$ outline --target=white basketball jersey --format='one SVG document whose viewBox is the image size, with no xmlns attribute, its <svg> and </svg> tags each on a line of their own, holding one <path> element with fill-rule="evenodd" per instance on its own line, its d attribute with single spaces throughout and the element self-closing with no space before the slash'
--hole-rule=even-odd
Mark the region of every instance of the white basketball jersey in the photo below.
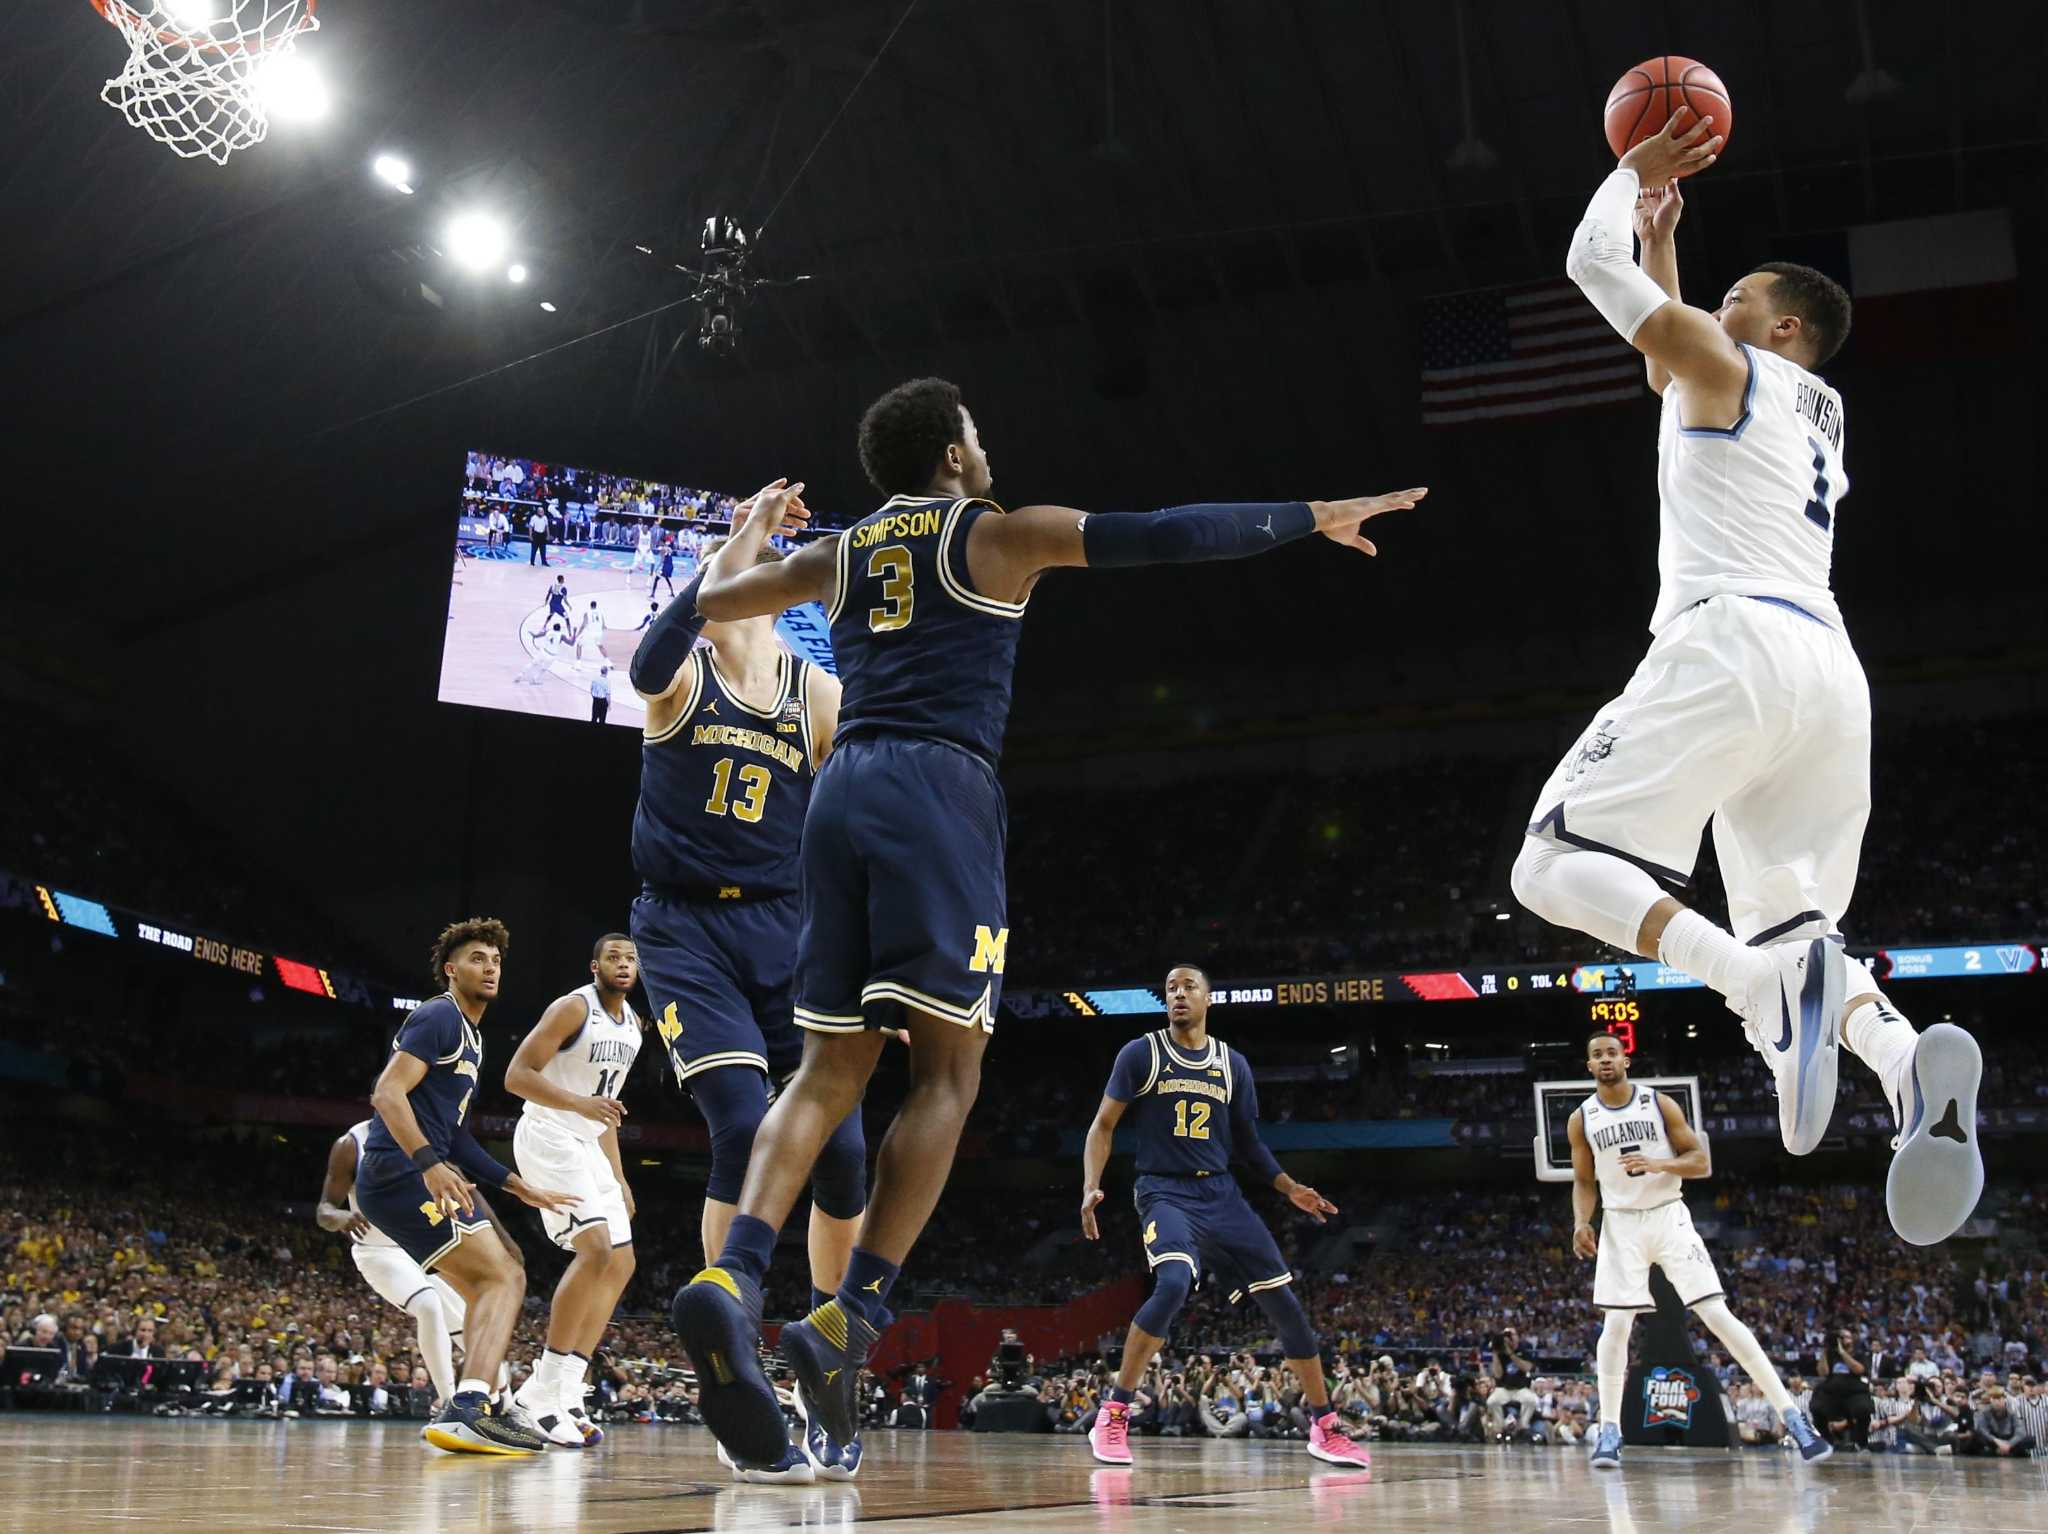
<svg viewBox="0 0 2048 1534">
<path fill-rule="evenodd" d="M 637 542 L 637 547 L 643 553 L 651 552 L 653 544 L 652 533 L 644 524 L 639 531 Z"/>
<path fill-rule="evenodd" d="M 367 1144 L 367 1138 L 371 1128 L 371 1121 L 365 1120 L 352 1126 L 349 1132 L 356 1144 L 357 1164 L 359 1170 Z M 397 1244 L 371 1224 L 368 1235 L 350 1237 L 362 1246 L 394 1248 Z M 348 1199 L 348 1203 L 352 1213 L 361 1214 L 352 1178 Z"/>
<path fill-rule="evenodd" d="M 1849 489 L 1843 457 L 1843 410 L 1839 394 L 1816 375 L 1781 356 L 1744 345 L 1751 374 L 1740 417 L 1729 429 L 1682 427 L 1681 385 L 1675 380 L 1665 389 L 1659 435 L 1660 595 L 1650 627 L 1654 632 L 1700 601 L 1723 595 L 1767 596 L 1788 602 L 1840 630 L 1843 624 L 1830 587 L 1830 569 L 1836 508 Z"/>
<path fill-rule="evenodd" d="M 539 1072 L 549 1082 L 577 1096 L 619 1096 L 623 1082 L 631 1069 L 641 1045 L 641 1026 L 629 1003 L 622 1002 L 624 1021 L 615 1021 L 603 1010 L 594 983 L 573 993 L 586 1003 L 585 1023 Z M 605 1127 L 588 1116 L 527 1101 L 523 1108 L 523 1115 L 586 1140 L 596 1141 L 603 1134 Z"/>
<path fill-rule="evenodd" d="M 1654 1088 L 1637 1087 L 1628 1103 L 1618 1108 L 1602 1103 L 1597 1090 L 1581 1103 L 1581 1126 L 1593 1155 L 1603 1208 L 1635 1210 L 1653 1208 L 1681 1198 L 1681 1179 L 1671 1173 L 1630 1174 L 1621 1167 L 1622 1156 L 1634 1151 L 1653 1158 L 1667 1159 L 1674 1155 Z"/>
</svg>

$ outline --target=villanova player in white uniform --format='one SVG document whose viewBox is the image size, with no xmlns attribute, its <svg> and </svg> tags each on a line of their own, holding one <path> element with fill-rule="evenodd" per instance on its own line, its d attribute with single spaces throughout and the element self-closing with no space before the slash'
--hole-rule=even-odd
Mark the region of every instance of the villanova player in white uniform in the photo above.
<svg viewBox="0 0 2048 1534">
<path fill-rule="evenodd" d="M 596 943 L 591 962 L 592 982 L 550 1004 L 507 1066 L 506 1088 L 526 1101 L 514 1135 L 515 1158 L 524 1176 L 553 1178 L 542 1185 L 574 1191 L 579 1201 L 573 1210 L 542 1215 L 548 1237 L 573 1256 L 552 1298 L 545 1353 L 515 1397 L 553 1443 L 592 1447 L 604 1436 L 584 1410 L 585 1370 L 635 1269 L 630 1221 L 635 1204 L 618 1155 L 617 1129 L 626 1112 L 618 1096 L 639 1052 L 644 1024 L 626 1000 L 639 975 L 636 947 L 624 934 L 608 934 Z"/>
<path fill-rule="evenodd" d="M 1659 459 L 1661 585 L 1650 650 L 1622 694 L 1603 709 L 1541 791 L 1512 879 L 1517 898 L 1538 915 L 1682 970 L 1720 992 L 1776 1075 L 1784 1144 L 1801 1156 L 1820 1144 L 1835 1104 L 1839 1050 L 1845 1046 L 1876 1072 L 1899 1121 L 1886 1198 L 1895 1230 L 1916 1245 L 1945 1240 L 1969 1217 L 1983 1188 L 1975 1109 L 1982 1057 L 1968 1033 L 1945 1023 L 1918 1034 L 1843 951 L 1837 929 L 1853 890 L 1869 803 L 1870 712 L 1867 685 L 1828 584 L 1834 526 L 1845 487 L 1842 399 L 1815 374 L 1847 337 L 1849 296 L 1814 269 L 1772 262 L 1739 279 L 1713 314 L 1680 303 L 1673 234 L 1682 204 L 1674 177 L 1710 165 L 1721 141 L 1681 112 L 1663 132 L 1631 150 L 1598 190 L 1576 232 L 1566 268 L 1604 318 L 1646 356 L 1650 386 L 1663 396 Z M 1702 828 L 1711 816 L 1733 933 L 1684 906 L 1669 891 L 1688 892 Z M 1631 260 L 1631 212 L 1643 262 Z"/>
<path fill-rule="evenodd" d="M 1629 1339 L 1635 1314 L 1656 1309 L 1647 1280 L 1651 1264 L 1661 1267 L 1682 1302 L 1696 1314 L 1761 1389 L 1808 1462 L 1827 1458 L 1833 1451 L 1795 1404 L 1751 1330 L 1728 1310 L 1721 1281 L 1683 1202 L 1682 1179 L 1710 1176 L 1709 1154 L 1672 1097 L 1629 1083 L 1627 1057 L 1616 1037 L 1602 1032 L 1589 1038 L 1587 1064 L 1597 1086 L 1567 1121 L 1573 1162 L 1574 1250 L 1582 1257 L 1597 1256 L 1593 1302 L 1606 1313 L 1597 1351 L 1600 1421 L 1590 1460 L 1595 1468 L 1618 1468 L 1622 1443 L 1621 1410 L 1628 1368 Z M 1596 1242 L 1592 1221 L 1596 1204 L 1605 1212 Z"/>
</svg>

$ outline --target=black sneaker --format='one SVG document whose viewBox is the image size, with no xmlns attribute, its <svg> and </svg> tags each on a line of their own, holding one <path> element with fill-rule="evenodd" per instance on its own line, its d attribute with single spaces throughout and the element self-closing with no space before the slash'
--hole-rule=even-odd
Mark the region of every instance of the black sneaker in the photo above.
<svg viewBox="0 0 2048 1534">
<path fill-rule="evenodd" d="M 509 1455 L 536 1453 L 546 1450 L 547 1440 L 518 1427 L 496 1413 L 487 1397 L 475 1391 L 457 1394 L 422 1432 L 425 1441 L 448 1452 Z"/>
<path fill-rule="evenodd" d="M 779 1464 L 788 1445 L 788 1430 L 781 1405 L 757 1357 L 762 1303 L 759 1288 L 746 1277 L 718 1267 L 705 1268 L 677 1292 L 671 1304 L 671 1322 L 695 1370 L 699 1389 L 698 1409 L 717 1440 L 738 1461 L 759 1465 Z"/>
<path fill-rule="evenodd" d="M 836 1298 L 780 1331 L 779 1351 L 795 1373 L 803 1396 L 803 1413 L 807 1420 L 819 1423 L 834 1443 L 848 1443 L 859 1434 L 858 1385 L 859 1373 L 880 1333 L 859 1314 L 847 1311 Z"/>
</svg>

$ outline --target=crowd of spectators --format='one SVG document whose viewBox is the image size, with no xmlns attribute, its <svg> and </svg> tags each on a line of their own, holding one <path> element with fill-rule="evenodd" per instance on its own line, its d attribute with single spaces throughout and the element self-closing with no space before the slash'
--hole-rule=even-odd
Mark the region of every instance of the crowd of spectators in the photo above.
<svg viewBox="0 0 2048 1534">
<path fill-rule="evenodd" d="M 738 501 L 729 494 L 519 458 L 470 452 L 466 461 L 466 489 L 470 497 L 544 505 L 570 516 L 580 512 L 586 520 L 599 514 L 708 523 L 728 523 Z"/>
</svg>

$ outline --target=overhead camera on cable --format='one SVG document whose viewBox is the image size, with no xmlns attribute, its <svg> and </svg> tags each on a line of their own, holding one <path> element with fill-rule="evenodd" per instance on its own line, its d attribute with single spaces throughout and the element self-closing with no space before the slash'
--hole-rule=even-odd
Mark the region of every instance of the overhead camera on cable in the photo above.
<svg viewBox="0 0 2048 1534">
<path fill-rule="evenodd" d="M 742 335 L 745 306 L 756 290 L 765 287 L 784 287 L 810 280 L 808 274 L 776 279 L 748 275 L 748 265 L 759 231 L 751 239 L 736 219 L 715 215 L 705 221 L 700 242 L 702 268 L 682 268 L 700 284 L 689 300 L 699 306 L 700 321 L 697 339 L 700 349 L 714 356 L 732 356 Z"/>
</svg>

